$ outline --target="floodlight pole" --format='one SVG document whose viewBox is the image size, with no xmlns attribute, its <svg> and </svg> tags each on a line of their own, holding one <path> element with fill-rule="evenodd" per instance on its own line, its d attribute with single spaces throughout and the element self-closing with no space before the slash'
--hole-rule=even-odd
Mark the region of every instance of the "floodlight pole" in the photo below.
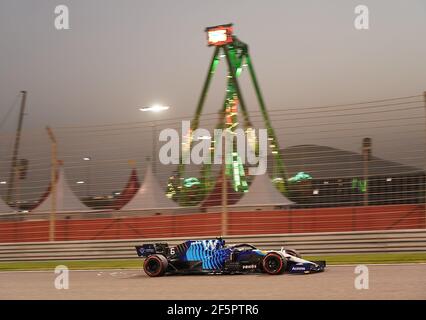
<svg viewBox="0 0 426 320">
<path fill-rule="evenodd" d="M 55 137 L 51 128 L 47 126 L 46 129 L 49 137 L 51 141 L 51 182 L 50 180 L 51 188 L 51 209 L 49 217 L 49 241 L 55 241 L 55 235 L 56 213 L 56 209 L 57 185 L 56 187 L 57 179 L 57 166 L 58 162 L 57 157 L 57 142 Z"/>
<path fill-rule="evenodd" d="M 156 132 L 157 130 L 156 125 L 156 121 L 154 120 L 152 124 L 152 157 L 151 161 L 152 167 L 152 172 L 154 176 L 156 173 L 156 151 L 157 147 Z"/>
<path fill-rule="evenodd" d="M 14 146 L 12 159 L 10 172 L 8 189 L 6 198 L 8 205 L 13 200 L 14 186 L 17 174 L 17 165 L 21 135 L 23 120 L 25 113 L 27 91 L 21 91 L 22 96 L 21 101 L 19 117 L 18 121 L 18 125 L 16 133 Z"/>
</svg>

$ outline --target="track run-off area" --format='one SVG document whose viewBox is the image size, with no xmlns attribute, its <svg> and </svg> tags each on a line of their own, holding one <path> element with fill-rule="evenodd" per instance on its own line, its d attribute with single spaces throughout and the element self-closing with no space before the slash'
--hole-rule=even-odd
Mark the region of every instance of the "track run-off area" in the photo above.
<svg viewBox="0 0 426 320">
<path fill-rule="evenodd" d="M 58 275 L 51 271 L 6 271 L 0 272 L 0 299 L 109 299 L 113 300 L 122 299 L 205 299 L 210 300 L 227 299 L 246 299 L 250 300 L 273 299 L 426 299 L 426 264 L 422 263 L 410 264 L 367 265 L 368 269 L 368 289 L 356 289 L 355 280 L 359 274 L 354 272 L 356 265 L 328 266 L 325 272 L 316 274 L 303 275 L 285 274 L 277 276 L 262 274 L 238 275 L 203 275 L 167 276 L 159 278 L 151 278 L 145 275 L 143 271 L 138 269 L 104 270 L 69 270 L 69 289 L 55 289 L 55 279 Z"/>
</svg>

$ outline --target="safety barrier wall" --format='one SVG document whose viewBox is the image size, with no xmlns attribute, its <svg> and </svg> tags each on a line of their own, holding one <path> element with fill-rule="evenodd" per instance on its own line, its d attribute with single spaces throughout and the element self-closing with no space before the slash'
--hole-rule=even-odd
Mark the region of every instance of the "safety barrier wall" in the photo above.
<svg viewBox="0 0 426 320">
<path fill-rule="evenodd" d="M 228 235 L 268 234 L 330 232 L 409 229 L 426 229 L 425 205 L 389 205 L 385 206 L 351 207 L 333 208 L 304 209 L 277 211 L 228 212 Z M 72 219 L 72 214 L 69 215 L 70 219 L 60 219 L 56 221 L 55 241 L 88 240 L 127 239 L 185 237 L 191 237 L 203 235 L 216 236 L 221 234 L 221 213 L 200 213 L 191 214 L 121 217 L 82 219 Z M 49 241 L 49 220 L 42 221 L 22 221 L 0 222 L 0 243 Z"/>
<path fill-rule="evenodd" d="M 289 248 L 294 248 L 304 255 L 326 255 L 364 253 L 418 252 L 426 252 L 426 230 L 413 229 L 411 230 L 342 232 L 332 233 L 313 233 L 262 235 L 228 236 L 224 238 L 228 244 L 245 243 L 250 243 L 261 249 L 269 250 L 274 249 L 279 249 L 283 246 Z M 86 241 L 44 242 L 0 244 L 0 261 L 31 261 L 54 260 L 77 260 L 137 258 L 134 246 L 138 244 L 157 242 L 167 242 L 171 244 L 178 244 L 188 239 L 186 237 L 176 238 L 138 239 L 118 240 Z M 205 238 L 208 236 L 201 236 L 198 238 Z"/>
</svg>

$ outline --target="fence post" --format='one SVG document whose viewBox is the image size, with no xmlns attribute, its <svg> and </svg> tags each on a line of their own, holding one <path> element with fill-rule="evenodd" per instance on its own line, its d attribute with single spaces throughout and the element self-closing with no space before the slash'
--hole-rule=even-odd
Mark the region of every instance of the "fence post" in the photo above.
<svg viewBox="0 0 426 320">
<path fill-rule="evenodd" d="M 221 221 L 222 229 L 222 235 L 225 236 L 227 235 L 228 214 L 227 201 L 228 203 L 227 186 L 226 170 L 225 165 L 223 165 L 222 182 L 222 217 Z"/>
<path fill-rule="evenodd" d="M 423 178 L 423 187 L 424 197 L 423 201 L 424 213 L 424 226 L 426 230 L 426 175 L 424 171 Z M 426 138 L 426 92 L 425 90 L 423 94 L 424 101 L 425 119 L 424 117 L 425 123 L 425 140 Z M 425 169 L 426 171 L 426 166 Z M 426 160 L 426 157 L 425 158 Z"/>
<path fill-rule="evenodd" d="M 226 159 L 227 161 L 226 152 L 227 151 L 226 144 L 227 142 L 226 133 L 223 138 L 221 136 L 223 148 L 222 153 L 222 205 L 221 224 L 222 236 L 226 236 L 228 232 L 228 192 L 227 187 L 226 164 Z M 226 114 L 224 111 L 223 115 L 225 120 L 226 120 Z M 226 130 L 225 128 L 225 132 L 227 133 Z"/>
</svg>

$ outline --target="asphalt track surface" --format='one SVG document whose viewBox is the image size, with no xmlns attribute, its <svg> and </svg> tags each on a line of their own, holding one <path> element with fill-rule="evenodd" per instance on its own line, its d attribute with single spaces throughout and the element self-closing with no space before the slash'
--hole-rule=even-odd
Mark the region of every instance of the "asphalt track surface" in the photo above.
<svg viewBox="0 0 426 320">
<path fill-rule="evenodd" d="M 278 276 L 262 275 L 224 275 L 168 276 L 157 278 L 151 278 L 147 276 L 140 270 L 119 270 L 69 271 L 69 290 L 59 290 L 54 288 L 54 280 L 57 275 L 53 271 L 26 271 L 0 272 L 0 299 L 143 299 L 206 299 L 210 300 L 225 299 L 246 299 L 250 300 L 267 299 L 426 299 L 426 264 L 406 264 L 402 265 L 368 265 L 369 273 L 369 289 L 359 290 L 355 289 L 355 266 L 328 266 L 325 272 L 317 274 L 303 275 L 294 275 L 286 274 Z"/>
</svg>

